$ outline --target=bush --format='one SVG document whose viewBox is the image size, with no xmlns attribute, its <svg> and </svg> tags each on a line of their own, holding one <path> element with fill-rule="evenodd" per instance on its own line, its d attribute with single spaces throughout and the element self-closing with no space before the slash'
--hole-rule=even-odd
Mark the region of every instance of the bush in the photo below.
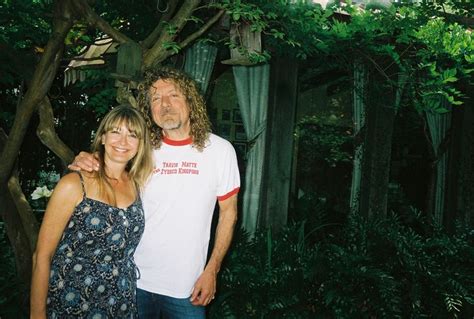
<svg viewBox="0 0 474 319">
<path fill-rule="evenodd" d="M 450 318 L 467 317 L 466 313 L 474 302 L 474 261 L 473 234 L 459 227 L 455 235 L 449 235 L 441 229 L 432 227 L 418 212 L 412 210 L 414 225 L 424 224 L 425 228 L 414 227 L 403 222 L 395 215 L 384 218 L 374 218 L 368 221 L 358 216 L 350 216 L 347 222 L 317 242 L 310 242 L 314 231 L 306 229 L 306 222 L 292 224 L 275 236 L 269 230 L 258 232 L 252 237 L 242 231 L 238 232 L 232 249 L 220 276 L 217 297 L 209 310 L 210 318 L 428 318 Z M 317 231 L 323 231 L 326 225 L 320 225 Z"/>
</svg>

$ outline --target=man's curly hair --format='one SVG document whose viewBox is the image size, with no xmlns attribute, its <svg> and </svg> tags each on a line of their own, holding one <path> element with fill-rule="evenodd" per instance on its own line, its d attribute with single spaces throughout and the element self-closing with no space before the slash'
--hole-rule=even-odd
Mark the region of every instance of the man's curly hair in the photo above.
<svg viewBox="0 0 474 319">
<path fill-rule="evenodd" d="M 211 131 L 211 125 L 206 110 L 204 99 L 198 90 L 197 83 L 182 71 L 168 67 L 159 67 L 145 70 L 144 79 L 138 86 L 138 105 L 140 110 L 145 118 L 146 123 L 150 131 L 150 137 L 153 148 L 160 149 L 163 136 L 162 129 L 156 124 L 151 113 L 151 104 L 150 89 L 157 80 L 172 81 L 183 94 L 186 98 L 187 105 L 189 109 L 190 125 L 191 128 L 190 135 L 192 139 L 193 146 L 202 151 Z"/>
</svg>

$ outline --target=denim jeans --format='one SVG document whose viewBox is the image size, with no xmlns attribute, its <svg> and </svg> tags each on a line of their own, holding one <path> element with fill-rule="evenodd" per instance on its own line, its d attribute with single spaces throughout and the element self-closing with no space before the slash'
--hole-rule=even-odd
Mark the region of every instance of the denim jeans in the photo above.
<svg viewBox="0 0 474 319">
<path fill-rule="evenodd" d="M 188 298 L 175 298 L 149 292 L 141 289 L 137 289 L 137 304 L 139 316 L 139 319 L 157 319 L 161 318 L 166 319 L 205 319 L 205 307 L 192 305 Z"/>
</svg>

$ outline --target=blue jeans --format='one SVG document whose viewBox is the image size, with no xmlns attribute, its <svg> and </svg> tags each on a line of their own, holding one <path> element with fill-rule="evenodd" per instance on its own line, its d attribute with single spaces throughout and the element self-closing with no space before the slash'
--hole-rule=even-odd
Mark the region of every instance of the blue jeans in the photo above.
<svg viewBox="0 0 474 319">
<path fill-rule="evenodd" d="M 205 307 L 192 305 L 188 298 L 175 298 L 153 293 L 137 288 L 137 304 L 139 316 L 139 319 L 159 319 L 160 317 L 164 319 L 205 319 Z"/>
</svg>

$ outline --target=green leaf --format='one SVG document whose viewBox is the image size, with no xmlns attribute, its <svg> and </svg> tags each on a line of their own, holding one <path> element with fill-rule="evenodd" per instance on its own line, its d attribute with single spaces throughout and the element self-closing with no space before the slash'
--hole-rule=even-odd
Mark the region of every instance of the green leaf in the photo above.
<svg viewBox="0 0 474 319">
<path fill-rule="evenodd" d="M 240 18 L 240 13 L 235 12 L 235 13 L 232 14 L 232 17 L 234 21 L 238 21 Z"/>
</svg>

